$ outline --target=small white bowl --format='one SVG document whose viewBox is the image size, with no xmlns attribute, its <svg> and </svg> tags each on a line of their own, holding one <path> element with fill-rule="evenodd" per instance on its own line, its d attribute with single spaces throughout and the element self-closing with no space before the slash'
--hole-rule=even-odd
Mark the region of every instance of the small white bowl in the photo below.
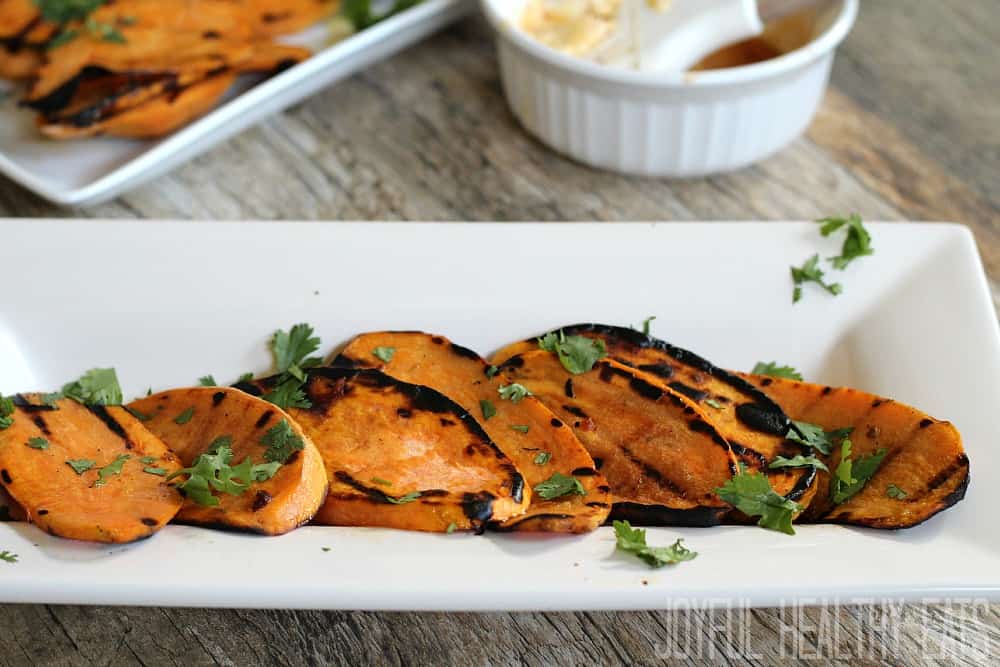
<svg viewBox="0 0 1000 667">
<path fill-rule="evenodd" d="M 806 130 L 817 110 L 828 83 L 835 50 L 849 32 L 857 17 L 858 0 L 840 0 L 828 25 L 807 45 L 777 58 L 750 66 L 690 73 L 652 74 L 605 66 L 558 52 L 533 39 L 518 26 L 526 0 L 481 0 L 486 14 L 499 34 L 499 58 L 504 89 L 512 111 L 526 129 L 554 149 L 590 166 L 645 176 L 694 177 L 735 170 L 765 158 L 783 148 Z"/>
</svg>

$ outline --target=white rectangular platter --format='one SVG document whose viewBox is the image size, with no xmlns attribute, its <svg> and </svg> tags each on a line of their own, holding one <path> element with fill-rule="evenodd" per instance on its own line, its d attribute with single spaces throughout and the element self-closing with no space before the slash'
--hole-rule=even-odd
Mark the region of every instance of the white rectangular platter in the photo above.
<svg viewBox="0 0 1000 667">
<path fill-rule="evenodd" d="M 223 104 L 199 120 L 156 142 L 103 137 L 79 141 L 57 142 L 41 137 L 34 125 L 34 113 L 16 107 L 19 94 L 12 84 L 0 80 L 0 173 L 49 200 L 62 205 L 95 205 L 171 170 L 274 113 L 284 110 L 326 87 L 405 48 L 475 9 L 474 0 L 425 0 L 418 5 L 331 46 L 330 28 L 322 24 L 286 41 L 308 47 L 316 53 L 312 58 L 250 89 L 248 79 L 232 91 Z"/>
<path fill-rule="evenodd" d="M 972 235 L 962 226 L 926 224 L 872 225 L 876 254 L 837 274 L 845 292 L 837 298 L 807 287 L 804 301 L 792 306 L 788 268 L 815 253 L 836 255 L 836 241 L 820 237 L 814 224 L 665 224 L 97 223 L 74 221 L 0 221 L 0 391 L 51 389 L 95 366 L 116 366 L 128 397 L 153 389 L 192 384 L 207 372 L 222 380 L 269 367 L 266 341 L 274 329 L 309 321 L 323 337 L 324 353 L 366 329 L 421 329 L 438 332 L 485 354 L 507 342 L 580 320 L 631 325 L 656 314 L 652 333 L 734 369 L 750 369 L 757 360 L 777 360 L 797 366 L 809 380 L 849 385 L 899 399 L 954 422 L 965 436 L 973 477 L 966 501 L 912 530 L 892 532 L 834 526 L 800 526 L 795 537 L 751 527 L 649 530 L 650 543 L 660 545 L 683 537 L 698 559 L 656 571 L 616 550 L 609 527 L 585 536 L 490 534 L 431 535 L 389 530 L 309 527 L 275 539 L 172 526 L 145 542 L 117 547 L 83 545 L 50 537 L 28 524 L 0 524 L 0 548 L 20 555 L 17 564 L 0 563 L 0 602 L 409 610 L 620 609 L 669 608 L 710 599 L 754 606 L 825 600 L 919 599 L 961 596 L 1000 598 L 1000 535 L 990 520 L 1000 473 L 996 411 L 1000 401 L 1000 333 Z"/>
</svg>

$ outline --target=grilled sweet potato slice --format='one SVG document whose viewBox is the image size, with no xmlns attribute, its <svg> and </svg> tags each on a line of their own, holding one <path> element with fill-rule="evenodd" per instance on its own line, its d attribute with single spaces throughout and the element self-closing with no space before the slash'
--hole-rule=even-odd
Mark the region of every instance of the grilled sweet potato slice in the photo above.
<svg viewBox="0 0 1000 667">
<path fill-rule="evenodd" d="M 2 485 L 0 485 L 0 522 L 11 521 L 19 522 L 27 520 L 27 515 L 17 502 L 3 489 Z"/>
<path fill-rule="evenodd" d="M 883 449 L 887 452 L 877 472 L 860 492 L 840 505 L 834 505 L 830 493 L 830 474 L 819 472 L 818 492 L 802 518 L 807 521 L 838 523 L 889 529 L 907 528 L 920 523 L 963 499 L 969 480 L 969 461 L 963 449 L 961 436 L 951 423 L 934 419 L 914 408 L 855 389 L 831 387 L 771 377 L 744 375 L 748 379 L 781 405 L 793 419 L 817 425 L 829 431 L 851 427 L 852 457 L 855 461 Z M 831 456 L 822 457 L 832 471 L 840 463 L 841 449 L 835 446 Z M 906 497 L 892 498 L 886 492 L 890 483 L 903 491 Z"/>
<path fill-rule="evenodd" d="M 750 469 L 765 472 L 774 491 L 806 507 L 816 490 L 816 470 L 812 468 L 786 468 L 771 470 L 767 467 L 779 455 L 790 458 L 803 453 L 801 446 L 785 439 L 790 425 L 788 418 L 777 403 L 744 379 L 717 367 L 699 356 L 632 329 L 598 324 L 576 324 L 560 329 L 567 336 L 584 336 L 604 341 L 609 358 L 632 367 L 668 386 L 700 406 L 712 424 L 729 444 L 737 458 Z M 538 349 L 537 338 L 507 346 L 492 357 L 497 362 L 524 351 Z M 729 519 L 743 523 L 742 514 L 734 513 Z"/>
<path fill-rule="evenodd" d="M 38 397 L 24 396 L 18 398 L 13 425 L 0 432 L 0 482 L 25 512 L 28 519 L 50 534 L 71 539 L 110 543 L 127 543 L 153 535 L 177 514 L 183 500 L 178 492 L 164 481 L 164 477 L 145 472 L 141 458 L 150 457 L 168 474 L 180 469 L 179 461 L 161 440 L 143 426 L 141 422 L 121 407 L 87 407 L 66 398 L 50 406 L 36 404 Z"/>
<path fill-rule="evenodd" d="M 0 4 L 0 40 L 12 40 L 23 36 L 31 27 L 39 22 L 40 16 L 38 7 L 33 0 L 3 0 Z"/>
<path fill-rule="evenodd" d="M 0 45 L 0 78 L 17 80 L 30 78 L 36 74 L 43 62 L 42 54 L 39 50 L 28 47 L 13 49 Z"/>
<path fill-rule="evenodd" d="M 233 453 L 233 466 L 241 463 L 248 457 L 256 463 L 264 463 L 269 433 L 284 421 L 301 441 L 302 449 L 295 449 L 270 480 L 255 483 L 241 495 L 218 494 L 219 506 L 205 507 L 188 498 L 177 517 L 176 522 L 252 532 L 265 535 L 284 534 L 310 521 L 324 502 L 329 485 L 320 453 L 298 425 L 286 413 L 270 403 L 232 388 L 199 387 L 166 391 L 134 401 L 128 407 L 142 418 L 146 427 L 161 438 L 178 456 L 185 466 L 190 466 L 217 438 L 228 437 Z"/>
<path fill-rule="evenodd" d="M 325 461 L 331 485 L 329 497 L 315 519 L 319 524 L 382 527 L 438 532 L 453 528 L 482 530 L 489 521 L 503 521 L 524 513 L 530 501 L 530 490 L 524 488 L 523 477 L 514 464 L 496 447 L 472 416 L 460 406 L 433 389 L 406 383 L 374 370 L 316 368 L 309 371 L 304 391 L 312 407 L 288 410 L 317 445 Z M 237 385 L 245 391 L 259 393 L 273 389 L 275 377 Z"/>
<path fill-rule="evenodd" d="M 729 508 L 715 493 L 715 489 L 729 480 L 736 470 L 736 460 L 728 444 L 708 421 L 706 415 L 690 400 L 625 365 L 612 360 L 600 360 L 590 372 L 571 376 L 554 354 L 539 350 L 518 355 L 504 362 L 499 369 L 507 378 L 525 386 L 564 421 L 571 425 L 611 487 L 613 506 L 611 516 L 649 525 L 709 526 L 717 524 Z"/>
<path fill-rule="evenodd" d="M 478 419 L 485 432 L 522 472 L 528 485 L 532 488 L 557 473 L 578 477 L 587 495 L 571 495 L 547 500 L 535 494 L 526 513 L 500 524 L 501 529 L 554 532 L 587 532 L 601 525 L 607 518 L 610 508 L 609 488 L 603 476 L 595 470 L 593 460 L 570 429 L 536 398 L 527 397 L 517 403 L 499 398 L 498 388 L 505 383 L 502 377 L 487 375 L 489 365 L 479 355 L 440 336 L 418 332 L 383 332 L 364 334 L 354 339 L 335 360 L 334 365 L 346 367 L 375 367 L 400 380 L 431 387 L 446 395 L 474 415 L 482 415 L 480 401 L 488 400 L 497 412 L 490 419 Z M 393 349 L 390 360 L 386 362 L 372 354 L 376 348 Z"/>
<path fill-rule="evenodd" d="M 276 36 L 298 32 L 332 15 L 340 7 L 340 0 L 244 0 L 245 13 L 253 23 L 255 33 L 259 35 Z"/>
</svg>

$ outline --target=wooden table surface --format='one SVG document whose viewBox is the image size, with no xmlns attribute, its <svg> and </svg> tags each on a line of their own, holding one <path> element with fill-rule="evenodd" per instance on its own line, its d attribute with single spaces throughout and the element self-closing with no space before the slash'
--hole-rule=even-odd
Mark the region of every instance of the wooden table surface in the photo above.
<svg viewBox="0 0 1000 667">
<path fill-rule="evenodd" d="M 853 210 L 872 220 L 944 220 L 965 223 L 975 231 L 996 296 L 1000 268 L 1000 68 L 996 64 L 1000 33 L 996 0 L 865 0 L 858 25 L 840 54 L 825 105 L 807 135 L 775 158 L 735 174 L 684 182 L 628 178 L 586 169 L 548 151 L 521 131 L 504 104 L 490 32 L 479 17 L 467 21 L 243 134 L 163 178 L 107 204 L 86 210 L 62 210 L 7 182 L 0 180 L 0 216 L 217 219 L 590 220 L 673 220 L 808 219 Z M 981 665 L 1000 659 L 1000 605 L 957 601 L 952 604 L 760 610 L 726 615 L 726 611 L 457 615 L 0 606 L 0 665 L 153 664 L 523 664 L 656 664 L 664 661 L 762 664 L 837 657 L 855 663 L 912 664 L 922 660 Z"/>
</svg>

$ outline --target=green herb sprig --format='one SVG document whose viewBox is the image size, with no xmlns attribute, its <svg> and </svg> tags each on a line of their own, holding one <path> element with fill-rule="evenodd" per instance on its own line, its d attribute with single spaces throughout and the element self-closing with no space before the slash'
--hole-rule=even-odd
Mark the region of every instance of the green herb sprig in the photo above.
<svg viewBox="0 0 1000 667">
<path fill-rule="evenodd" d="M 699 554 L 683 546 L 683 540 L 679 539 L 672 545 L 668 547 L 651 547 L 646 544 L 646 529 L 632 528 L 629 522 L 616 520 L 613 524 L 616 536 L 616 549 L 624 552 L 633 554 L 652 567 L 657 568 L 695 559 Z"/>
</svg>

